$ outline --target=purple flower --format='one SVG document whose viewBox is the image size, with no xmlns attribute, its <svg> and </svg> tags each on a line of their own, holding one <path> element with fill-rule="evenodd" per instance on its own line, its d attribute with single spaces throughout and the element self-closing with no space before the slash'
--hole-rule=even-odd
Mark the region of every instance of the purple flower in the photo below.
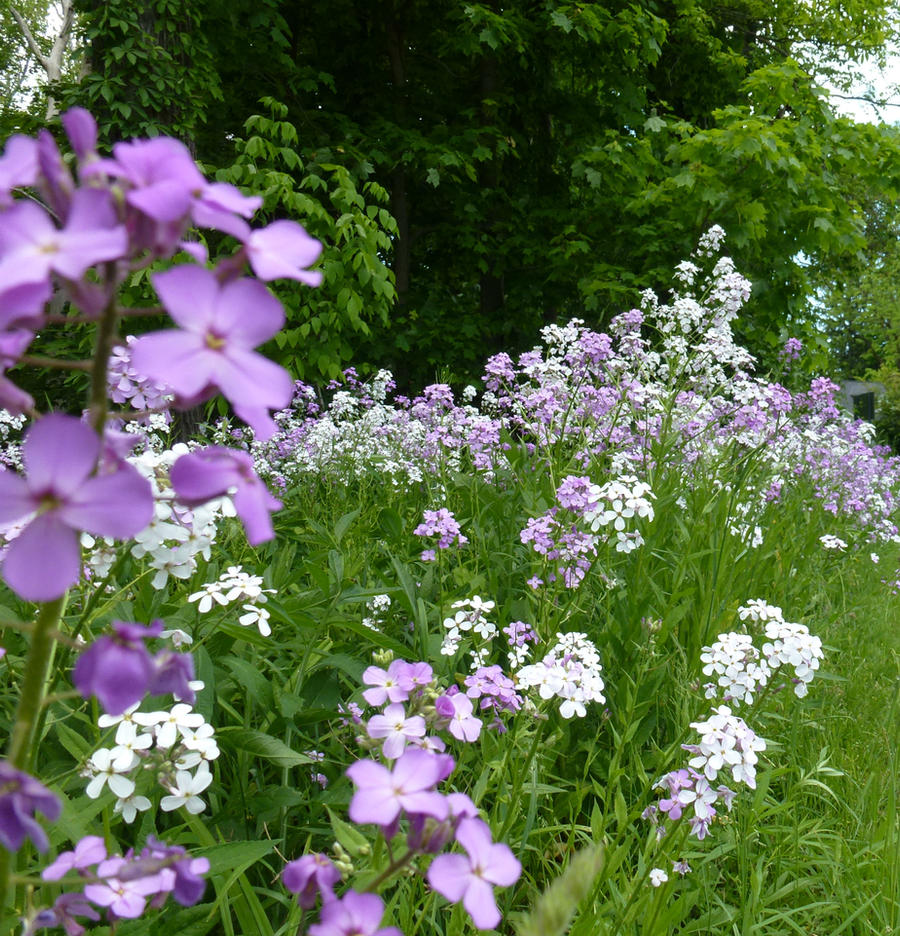
<svg viewBox="0 0 900 936">
<path fill-rule="evenodd" d="M 30 838 L 39 852 L 47 851 L 49 843 L 45 833 L 34 817 L 35 811 L 40 811 L 51 821 L 56 821 L 61 811 L 61 804 L 57 797 L 37 780 L 24 772 L 17 770 L 5 761 L 0 761 L 0 843 L 10 852 L 19 850 L 26 838 Z"/>
<path fill-rule="evenodd" d="M 245 246 L 249 262 L 255 274 L 261 279 L 267 281 L 279 278 L 291 278 L 317 288 L 322 282 L 322 272 L 305 270 L 318 259 L 322 249 L 321 243 L 309 235 L 299 223 L 288 220 L 278 220 L 261 229 L 254 230 L 246 237 Z"/>
<path fill-rule="evenodd" d="M 521 865 L 507 845 L 493 843 L 489 827 L 481 819 L 465 818 L 460 822 L 456 835 L 457 841 L 465 848 L 467 855 L 452 854 L 438 856 L 429 867 L 426 879 L 432 888 L 454 903 L 461 902 L 479 929 L 494 929 L 502 919 L 493 895 L 493 886 L 510 886 L 517 881 L 521 873 Z"/>
<path fill-rule="evenodd" d="M 0 282 L 7 288 L 24 284 L 48 283 L 52 271 L 69 280 L 79 280 L 89 268 L 100 262 L 121 258 L 128 250 L 128 239 L 125 229 L 118 225 L 110 194 L 98 189 L 81 189 L 74 192 L 65 229 L 58 229 L 44 209 L 32 201 L 17 202 L 3 214 L 3 223 L 0 227 Z"/>
<path fill-rule="evenodd" d="M 333 886 L 341 880 L 341 873 L 325 854 L 304 855 L 304 856 L 287 864 L 282 873 L 282 881 L 286 889 L 297 895 L 299 905 L 305 910 L 313 907 L 320 893 L 325 901 L 333 899 Z"/>
<path fill-rule="evenodd" d="M 48 927 L 63 927 L 68 936 L 82 936 L 86 929 L 73 917 L 78 916 L 86 917 L 91 920 L 98 921 L 100 916 L 89 903 L 82 893 L 62 893 L 56 900 L 51 908 L 44 909 L 38 913 L 32 925 L 33 929 Z"/>
<path fill-rule="evenodd" d="M 403 753 L 394 764 L 393 771 L 374 761 L 366 759 L 358 761 L 349 767 L 346 773 L 357 788 L 350 802 L 349 815 L 355 823 L 372 823 L 383 826 L 390 825 L 403 812 L 429 815 L 440 820 L 446 818 L 448 809 L 445 798 L 434 790 L 435 785 L 447 776 L 447 760 L 452 767 L 453 761 L 445 755 L 436 755 L 421 749 L 410 749 Z"/>
<path fill-rule="evenodd" d="M 383 714 L 372 716 L 367 725 L 367 733 L 371 739 L 384 739 L 382 750 L 384 757 L 390 760 L 398 758 L 403 752 L 407 744 L 425 736 L 426 730 L 425 719 L 421 716 L 406 717 L 402 703 L 394 703 L 386 707 Z"/>
<path fill-rule="evenodd" d="M 162 650 L 153 658 L 154 674 L 146 691 L 152 695 L 172 694 L 177 700 L 192 704 L 195 700 L 195 691 L 190 687 L 190 683 L 194 678 L 194 670 L 193 659 L 189 653 L 179 653 L 168 650 Z"/>
<path fill-rule="evenodd" d="M 384 912 L 384 905 L 380 898 L 374 894 L 349 891 L 342 898 L 325 903 L 322 908 L 320 922 L 309 927 L 309 936 L 402 936 L 401 931 L 395 927 L 379 928 Z"/>
<path fill-rule="evenodd" d="M 61 120 L 71 145 L 79 160 L 89 160 L 96 157 L 96 149 L 98 130 L 96 122 L 92 115 L 85 108 L 73 107 L 61 116 Z"/>
<path fill-rule="evenodd" d="M 191 858 L 183 847 L 175 845 L 168 845 L 148 835 L 147 846 L 142 853 L 142 858 L 153 858 L 165 863 L 171 874 L 161 878 L 162 890 L 170 890 L 175 901 L 183 906 L 192 906 L 200 900 L 205 892 L 206 881 L 200 876 L 209 872 L 210 864 L 208 858 Z"/>
<path fill-rule="evenodd" d="M 244 525 L 249 543 L 253 545 L 274 538 L 274 533 L 270 513 L 281 508 L 281 502 L 275 499 L 255 473 L 252 458 L 246 453 L 221 447 L 211 447 L 179 457 L 170 470 L 170 481 L 180 501 L 190 507 L 198 506 L 213 498 L 230 493 L 237 513 Z"/>
<path fill-rule="evenodd" d="M 11 523 L 33 514 L 34 518 L 9 545 L 3 567 L 3 575 L 8 585 L 20 596 L 30 601 L 48 601 L 59 597 L 78 580 L 81 570 L 80 529 L 96 535 L 123 538 L 134 536 L 148 525 L 153 516 L 153 497 L 150 485 L 133 467 L 123 467 L 109 474 L 91 476 L 100 454 L 101 443 L 97 435 L 86 425 L 73 417 L 51 413 L 29 428 L 23 444 L 23 457 L 27 475 L 25 479 L 5 470 L 0 473 L 0 523 Z"/>
<path fill-rule="evenodd" d="M 20 187 L 32 187 L 37 179 L 38 169 L 37 142 L 32 138 L 17 134 L 9 138 L 0 161 L 0 209 L 7 208 L 13 201 L 10 196 L 12 189 Z"/>
<path fill-rule="evenodd" d="M 39 282 L 23 283 L 16 285 L 0 284 L 0 328 L 6 329 L 21 326 L 36 329 L 42 325 L 45 305 L 52 295 L 52 288 L 48 279 Z"/>
<path fill-rule="evenodd" d="M 61 853 L 54 862 L 41 872 L 42 880 L 53 881 L 61 879 L 70 871 L 75 870 L 80 871 L 107 859 L 107 852 L 103 838 L 99 836 L 86 836 L 77 843 L 74 850 Z"/>
<path fill-rule="evenodd" d="M 97 869 L 98 883 L 87 884 L 84 889 L 84 895 L 95 904 L 108 908 L 110 915 L 116 918 L 133 919 L 140 917 L 146 906 L 147 898 L 165 889 L 160 874 L 156 874 L 128 879 L 127 874 L 122 877 L 116 876 L 122 872 L 127 872 L 129 862 L 124 858 L 117 856 L 101 862 Z"/>
<path fill-rule="evenodd" d="M 410 692 L 413 688 L 413 684 L 408 674 L 409 664 L 402 660 L 393 660 L 386 671 L 378 667 L 372 666 L 366 668 L 362 675 L 362 680 L 365 684 L 374 687 L 363 692 L 363 697 L 371 706 L 379 706 L 388 701 L 394 703 L 406 701 L 409 697 Z"/>
<path fill-rule="evenodd" d="M 5 370 L 14 365 L 34 337 L 33 332 L 22 328 L 18 328 L 0 333 L 0 369 Z M 0 404 L 13 415 L 20 415 L 31 409 L 34 405 L 34 401 L 30 394 L 20 389 L 4 375 L 0 374 Z"/>
<path fill-rule="evenodd" d="M 163 621 L 157 621 L 148 627 L 115 620 L 112 625 L 115 634 L 101 636 L 80 655 L 73 671 L 73 682 L 80 693 L 87 698 L 92 694 L 97 697 L 107 714 L 118 715 L 143 698 L 157 675 L 155 664 L 143 642 L 147 638 L 157 637 L 163 629 Z"/>
<path fill-rule="evenodd" d="M 170 387 L 182 406 L 189 406 L 207 398 L 218 388 L 229 401 L 238 415 L 253 427 L 260 439 L 268 439 L 277 429 L 267 410 L 285 408 L 293 396 L 293 382 L 287 371 L 252 350 L 275 335 L 284 324 L 284 312 L 278 300 L 259 282 L 242 278 L 221 284 L 212 271 L 191 265 L 184 265 L 154 276 L 152 280 L 162 302 L 180 329 L 149 333 L 139 338 L 132 347 L 132 362 L 137 371 Z"/>
</svg>

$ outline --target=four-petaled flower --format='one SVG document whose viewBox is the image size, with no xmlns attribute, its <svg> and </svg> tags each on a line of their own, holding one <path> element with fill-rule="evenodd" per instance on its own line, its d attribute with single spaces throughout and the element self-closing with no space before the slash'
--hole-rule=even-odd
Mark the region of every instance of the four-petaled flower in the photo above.
<svg viewBox="0 0 900 936">
<path fill-rule="evenodd" d="M 490 828 L 481 819 L 465 818 L 460 821 L 455 837 L 466 851 L 466 855 L 453 854 L 437 856 L 428 869 L 427 879 L 432 888 L 454 903 L 461 902 L 477 927 L 481 929 L 495 928 L 502 918 L 493 896 L 493 886 L 510 886 L 517 881 L 521 873 L 521 865 L 507 845 L 492 842 Z"/>
<path fill-rule="evenodd" d="M 221 284 L 212 271 L 188 264 L 154 275 L 153 282 L 162 303 L 179 328 L 151 333 L 138 338 L 132 347 L 132 364 L 138 372 L 169 387 L 177 396 L 179 405 L 188 407 L 209 398 L 217 389 L 229 400 L 238 416 L 252 426 L 260 439 L 268 439 L 277 429 L 267 410 L 285 408 L 293 396 L 293 382 L 287 371 L 253 350 L 274 336 L 284 325 L 284 312 L 280 302 L 258 281 L 242 278 Z"/>
<path fill-rule="evenodd" d="M 152 521 L 154 506 L 151 484 L 131 466 L 121 466 L 113 473 L 93 475 L 100 453 L 101 441 L 89 426 L 72 416 L 51 413 L 38 421 L 27 431 L 22 449 L 26 473 L 25 479 L 7 470 L 0 471 L 0 523 L 10 523 L 30 517 L 28 524 L 8 546 L 3 566 L 3 575 L 10 588 L 28 601 L 49 601 L 60 597 L 81 575 L 81 552 L 79 531 L 117 538 L 133 537 Z"/>
</svg>

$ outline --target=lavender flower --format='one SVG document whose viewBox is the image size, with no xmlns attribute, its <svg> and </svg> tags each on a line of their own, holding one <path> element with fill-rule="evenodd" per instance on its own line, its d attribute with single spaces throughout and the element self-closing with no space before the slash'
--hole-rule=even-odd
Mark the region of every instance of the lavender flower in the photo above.
<svg viewBox="0 0 900 936">
<path fill-rule="evenodd" d="M 26 773 L 16 769 L 6 761 L 0 761 L 0 843 L 9 851 L 17 851 L 22 845 L 26 838 L 30 838 L 37 850 L 41 852 L 46 851 L 49 845 L 46 834 L 33 816 L 40 811 L 49 821 L 55 821 L 60 816 L 61 806 L 59 799 L 37 780 Z"/>
<path fill-rule="evenodd" d="M 401 931 L 395 927 L 379 927 L 385 910 L 383 903 L 376 894 L 360 893 L 351 890 L 339 899 L 328 901 L 323 905 L 319 922 L 309 927 L 309 936 L 402 936 Z"/>
<path fill-rule="evenodd" d="M 148 525 L 153 517 L 153 499 L 149 483 L 131 466 L 121 467 L 110 474 L 92 475 L 100 454 L 101 441 L 88 426 L 74 417 L 52 414 L 44 417 L 26 432 L 22 452 L 27 474 L 24 479 L 6 470 L 0 471 L 0 523 L 8 523 L 36 514 L 8 547 L 3 566 L 3 575 L 10 587 L 25 599 L 32 601 L 48 601 L 59 597 L 78 580 L 82 569 L 78 531 L 117 538 L 130 538 Z"/>
<path fill-rule="evenodd" d="M 494 899 L 493 886 L 510 886 L 517 881 L 521 873 L 521 865 L 507 845 L 493 843 L 489 826 L 480 819 L 466 818 L 459 822 L 456 838 L 466 851 L 466 855 L 441 855 L 434 859 L 427 873 L 427 880 L 432 888 L 454 903 L 461 902 L 479 929 L 494 929 L 502 918 Z"/>
<path fill-rule="evenodd" d="M 146 627 L 133 623 L 114 621 L 112 625 L 114 634 L 100 637 L 80 655 L 73 671 L 73 683 L 85 698 L 95 694 L 108 714 L 117 715 L 142 699 L 157 676 L 156 667 L 144 643 L 146 639 L 159 636 L 164 626 L 161 620 Z"/>
<path fill-rule="evenodd" d="M 325 854 L 305 855 L 299 859 L 289 862 L 282 871 L 282 881 L 286 889 L 297 895 L 299 905 L 306 910 L 314 906 L 319 895 L 326 901 L 334 899 L 333 886 L 341 880 L 340 872 L 326 855 Z"/>
</svg>

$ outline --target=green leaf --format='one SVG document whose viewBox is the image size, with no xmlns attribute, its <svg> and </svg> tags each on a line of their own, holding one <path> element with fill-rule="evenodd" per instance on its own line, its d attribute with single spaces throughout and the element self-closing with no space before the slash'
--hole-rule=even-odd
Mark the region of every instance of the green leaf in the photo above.
<svg viewBox="0 0 900 936">
<path fill-rule="evenodd" d="M 232 748 L 272 762 L 282 767 L 294 767 L 312 763 L 312 759 L 306 755 L 295 751 L 279 739 L 257 730 L 241 728 L 221 728 L 217 733 L 224 744 Z"/>
</svg>

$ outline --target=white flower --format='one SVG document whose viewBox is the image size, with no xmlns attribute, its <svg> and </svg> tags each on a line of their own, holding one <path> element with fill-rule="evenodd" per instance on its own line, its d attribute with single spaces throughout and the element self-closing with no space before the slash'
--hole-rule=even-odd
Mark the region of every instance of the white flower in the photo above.
<svg viewBox="0 0 900 936">
<path fill-rule="evenodd" d="M 211 610 L 214 602 L 222 606 L 228 605 L 228 601 L 219 582 L 205 584 L 201 590 L 188 596 L 188 602 L 198 602 L 198 611 L 201 613 L 206 613 Z"/>
<path fill-rule="evenodd" d="M 242 606 L 246 613 L 239 617 L 239 623 L 243 626 L 250 626 L 255 624 L 262 635 L 267 637 L 272 633 L 271 628 L 268 622 L 270 618 L 270 613 L 264 608 L 250 604 L 246 604 Z"/>
<path fill-rule="evenodd" d="M 142 812 L 151 808 L 151 801 L 144 796 L 136 795 L 131 796 L 118 799 L 113 810 L 114 814 L 121 814 L 125 822 L 129 824 L 133 822 L 138 812 Z"/>
<path fill-rule="evenodd" d="M 212 776 L 207 761 L 202 761 L 194 775 L 187 770 L 177 770 L 174 786 L 168 786 L 172 794 L 161 798 L 160 807 L 164 812 L 172 811 L 183 806 L 190 814 L 198 814 L 205 809 L 206 803 L 196 795 L 202 792 L 212 783 Z"/>
<path fill-rule="evenodd" d="M 110 789 L 120 798 L 127 798 L 135 792 L 135 785 L 133 781 L 121 775 L 122 771 L 115 765 L 113 753 L 110 749 L 100 748 L 91 756 L 88 766 L 94 774 L 86 789 L 87 796 L 92 799 L 97 799 L 100 795 L 104 786 L 108 783 Z"/>
<path fill-rule="evenodd" d="M 171 629 L 162 631 L 159 636 L 163 639 L 167 638 L 171 639 L 172 646 L 177 649 L 183 646 L 193 644 L 193 637 L 181 629 Z"/>
<path fill-rule="evenodd" d="M 114 769 L 121 772 L 127 772 L 137 765 L 140 759 L 137 752 L 149 749 L 154 741 L 150 733 L 138 734 L 136 725 L 131 721 L 124 721 L 119 724 L 116 735 L 116 745 L 111 751 Z"/>
<path fill-rule="evenodd" d="M 818 537 L 823 547 L 829 550 L 842 551 L 847 548 L 847 543 L 838 537 L 829 534 Z"/>
<path fill-rule="evenodd" d="M 191 706 L 185 703 L 178 703 L 168 712 L 156 712 L 147 714 L 135 713 L 134 720 L 140 724 L 156 726 L 156 740 L 159 748 L 170 748 L 177 741 L 178 731 L 182 728 L 197 728 L 205 722 L 201 714 L 193 712 Z"/>
<path fill-rule="evenodd" d="M 668 881 L 668 876 L 665 870 L 658 868 L 654 868 L 649 873 L 650 884 L 654 887 L 658 887 L 662 884 Z"/>
</svg>

